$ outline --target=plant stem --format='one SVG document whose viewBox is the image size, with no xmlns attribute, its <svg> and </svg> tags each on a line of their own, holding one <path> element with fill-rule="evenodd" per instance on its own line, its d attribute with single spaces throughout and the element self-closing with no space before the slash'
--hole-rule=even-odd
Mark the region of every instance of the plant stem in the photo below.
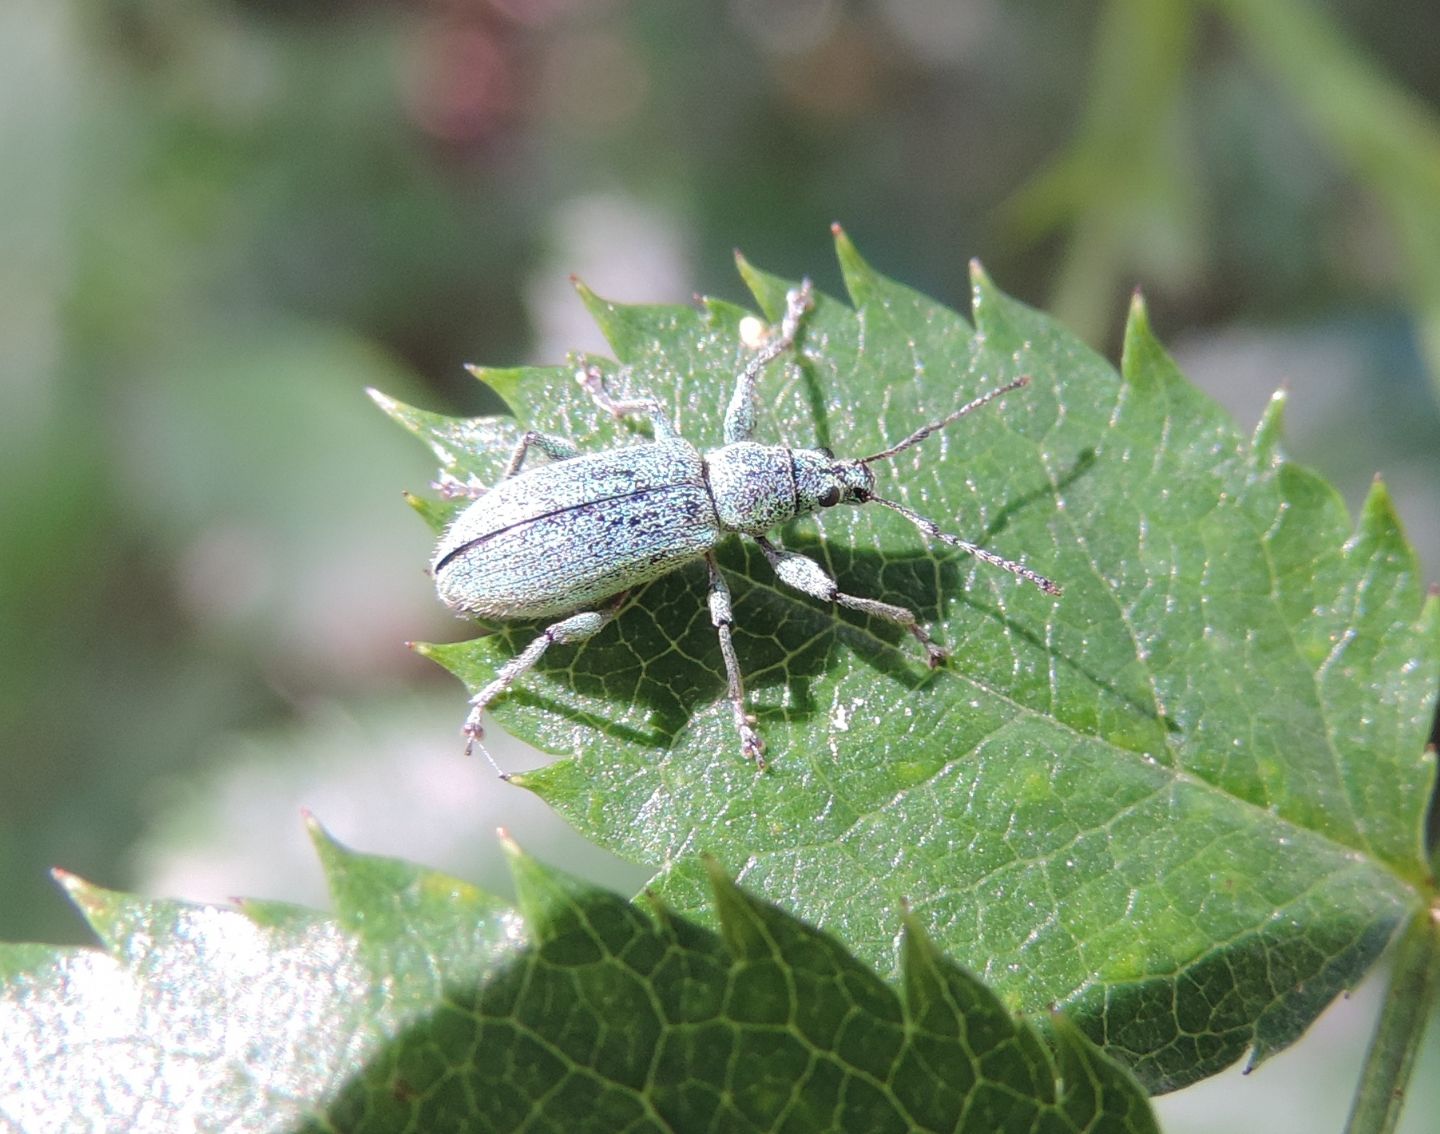
<svg viewBox="0 0 1440 1134">
<path fill-rule="evenodd" d="M 1346 1127 L 1346 1134 L 1389 1134 L 1395 1129 L 1403 1104 L 1415 1057 L 1419 1050 L 1427 1022 L 1435 1010 L 1437 991 L 1440 987 L 1440 905 L 1421 910 L 1406 927 L 1396 945 L 1387 995 L 1367 1054 L 1359 1086 Z"/>
</svg>

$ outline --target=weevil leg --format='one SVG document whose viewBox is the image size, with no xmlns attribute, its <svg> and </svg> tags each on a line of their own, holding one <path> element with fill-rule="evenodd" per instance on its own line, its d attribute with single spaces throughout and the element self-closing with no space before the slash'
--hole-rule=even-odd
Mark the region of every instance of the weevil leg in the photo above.
<svg viewBox="0 0 1440 1134">
<path fill-rule="evenodd" d="M 617 615 L 628 594 L 623 593 L 601 610 L 579 612 L 547 627 L 521 652 L 504 665 L 490 682 L 471 698 L 471 708 L 462 730 L 467 739 L 466 748 L 467 756 L 481 742 L 484 734 L 481 719 L 486 708 L 509 689 L 519 678 L 535 666 L 551 645 L 583 642 L 592 637 Z"/>
<path fill-rule="evenodd" d="M 656 440 L 678 439 L 681 434 L 666 414 L 660 402 L 651 396 L 628 399 L 615 399 L 605 388 L 603 375 L 598 366 L 591 364 L 577 371 L 576 379 L 600 409 L 619 419 L 626 416 L 639 415 L 646 416 L 650 419 Z"/>
<path fill-rule="evenodd" d="M 442 469 L 435 480 L 431 482 L 431 487 L 442 500 L 469 499 L 477 499 L 485 494 L 487 487 L 472 477 L 463 481 L 447 470 Z"/>
<path fill-rule="evenodd" d="M 740 743 L 742 756 L 754 761 L 758 770 L 765 771 L 764 743 L 755 726 L 755 717 L 746 712 L 742 677 L 732 641 L 733 617 L 730 592 L 712 552 L 706 554 L 706 561 L 709 573 L 709 592 L 708 601 L 711 620 L 717 631 L 727 674 L 728 694 Z"/>
<path fill-rule="evenodd" d="M 499 479 L 503 481 L 517 474 L 530 448 L 537 448 L 552 460 L 557 461 L 570 459 L 579 455 L 580 450 L 574 443 L 565 438 L 528 429 L 518 443 Z"/>
<path fill-rule="evenodd" d="M 785 313 L 777 332 L 756 351 L 737 378 L 734 392 L 726 411 L 724 422 L 724 439 L 727 444 L 751 440 L 755 425 L 755 386 L 760 374 L 766 365 L 792 346 L 802 318 L 812 303 L 812 285 L 806 278 L 800 286 L 787 292 Z"/>
<path fill-rule="evenodd" d="M 890 621 L 902 627 L 914 636 L 926 650 L 928 663 L 932 669 L 938 666 L 947 658 L 944 650 L 933 640 L 912 611 L 904 607 L 841 592 L 835 582 L 817 563 L 803 555 L 781 549 L 764 537 L 757 537 L 757 542 L 781 581 L 787 585 L 811 596 Z"/>
<path fill-rule="evenodd" d="M 538 448 L 553 460 L 565 460 L 579 455 L 580 449 L 567 439 L 531 430 L 526 432 L 517 444 L 499 478 L 502 481 L 515 475 L 519 470 L 530 448 Z M 472 476 L 463 481 L 447 470 L 442 469 L 435 480 L 430 483 L 432 488 L 443 500 L 478 499 L 490 489 Z"/>
</svg>

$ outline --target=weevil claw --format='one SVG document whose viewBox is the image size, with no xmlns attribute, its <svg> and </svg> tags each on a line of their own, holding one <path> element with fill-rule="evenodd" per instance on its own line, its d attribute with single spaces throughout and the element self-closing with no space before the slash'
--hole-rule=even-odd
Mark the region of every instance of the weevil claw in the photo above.
<svg viewBox="0 0 1440 1134">
<path fill-rule="evenodd" d="M 933 640 L 925 629 L 917 624 L 909 626 L 913 635 L 919 642 L 925 650 L 927 655 L 927 664 L 930 669 L 939 668 L 948 658 L 948 653 Z"/>
<path fill-rule="evenodd" d="M 459 499 L 477 499 L 486 493 L 488 487 L 478 482 L 473 476 L 463 481 L 447 470 L 442 469 L 430 486 L 442 500 L 451 501 Z"/>
<path fill-rule="evenodd" d="M 743 720 L 738 725 L 740 736 L 742 757 L 754 762 L 758 771 L 765 771 L 768 766 L 764 758 L 765 743 L 755 727 L 756 719 L 753 715 L 746 714 Z"/>
<path fill-rule="evenodd" d="M 462 734 L 466 737 L 465 752 L 467 756 L 472 754 L 477 744 L 483 749 L 484 730 L 480 722 L 480 712 L 477 706 L 468 717 L 462 729 Z"/>
<path fill-rule="evenodd" d="M 502 770 L 483 743 L 484 730 L 480 723 L 480 714 L 483 707 L 477 706 L 468 718 L 461 732 L 466 737 L 465 752 L 467 757 L 472 755 L 476 748 L 502 779 L 509 779 L 509 774 Z"/>
<path fill-rule="evenodd" d="M 597 400 L 605 395 L 603 378 L 603 374 L 598 366 L 594 364 L 588 364 L 577 369 L 576 376 L 577 381 L 584 391 Z"/>
</svg>

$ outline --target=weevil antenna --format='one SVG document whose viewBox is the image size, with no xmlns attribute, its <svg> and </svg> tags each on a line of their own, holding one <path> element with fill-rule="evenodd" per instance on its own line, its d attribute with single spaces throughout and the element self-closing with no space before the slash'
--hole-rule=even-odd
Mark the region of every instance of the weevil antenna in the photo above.
<svg viewBox="0 0 1440 1134">
<path fill-rule="evenodd" d="M 1018 577 L 1030 582 L 1045 593 L 1058 596 L 1062 593 L 1062 587 L 1020 563 L 1004 558 L 975 544 L 943 531 L 934 522 L 903 505 L 871 494 L 864 502 L 880 504 L 904 516 L 929 537 L 961 549 L 983 561 L 1003 569 Z"/>
<path fill-rule="evenodd" d="M 1030 376 L 1022 376 L 1007 384 L 991 390 L 940 419 L 922 427 L 901 441 L 873 455 L 860 459 L 862 464 L 890 458 L 921 442 L 931 435 L 993 400 L 1029 384 Z"/>
</svg>

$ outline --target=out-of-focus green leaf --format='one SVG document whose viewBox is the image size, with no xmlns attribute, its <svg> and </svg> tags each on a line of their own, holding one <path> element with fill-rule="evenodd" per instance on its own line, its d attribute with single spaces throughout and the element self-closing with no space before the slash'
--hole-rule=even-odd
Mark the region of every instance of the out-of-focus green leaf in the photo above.
<svg viewBox="0 0 1440 1134">
<path fill-rule="evenodd" d="M 1332 24 L 1320 6 L 1288 0 L 1211 0 L 1234 23 L 1242 39 L 1291 96 L 1322 139 L 1365 185 L 1374 191 L 1391 224 L 1393 246 L 1402 265 L 1402 281 L 1417 322 L 1433 386 L 1440 392 L 1440 199 L 1440 113 L 1395 83 Z"/>
<path fill-rule="evenodd" d="M 652 584 L 593 642 L 554 651 L 495 710 L 509 729 L 569 758 L 517 778 L 608 848 L 661 869 L 652 887 L 678 908 L 701 915 L 708 891 L 698 853 L 708 851 L 757 891 L 831 932 L 884 972 L 900 968 L 891 912 L 902 899 L 945 953 L 986 976 L 1015 1009 L 1038 1013 L 1057 1003 L 1158 1090 L 1183 1085 L 1250 1053 L 1256 1061 L 1289 1044 L 1336 994 L 1356 982 L 1427 893 L 1419 831 L 1434 767 L 1423 746 L 1440 669 L 1440 605 L 1429 601 L 1382 484 L 1377 484 L 1355 527 L 1330 486 L 1280 455 L 1280 397 L 1250 440 L 1173 368 L 1135 306 L 1120 375 L 1050 320 L 1002 296 L 977 272 L 974 324 L 872 271 L 842 236 L 838 252 L 855 307 L 820 296 L 791 359 L 763 376 L 759 438 L 868 454 L 1018 373 L 1034 382 L 880 470 L 880 490 L 1065 584 L 1057 600 L 962 555 L 930 549 L 906 522 L 877 508 L 843 509 L 781 533 L 786 546 L 814 554 L 848 591 L 912 607 L 952 652 L 948 667 L 932 675 L 903 633 L 782 590 L 755 548 L 732 539 L 719 550 L 735 594 L 736 646 L 773 768 L 762 776 L 738 756 L 700 564 Z M 622 307 L 585 295 L 621 360 L 605 365 L 612 391 L 654 393 L 698 446 L 718 445 L 723 411 L 744 356 L 734 307 Z M 561 370 L 540 370 L 506 383 L 521 425 L 570 436 L 584 448 L 645 442 L 644 427 L 608 420 Z M 480 641 L 430 650 L 474 688 L 537 633 L 522 626 Z M 778 316 L 786 283 L 743 268 L 769 318 Z M 494 473 L 496 457 L 457 455 L 461 475 Z"/>
<path fill-rule="evenodd" d="M 1091 342 L 1104 341 L 1115 324 L 1115 298 L 1137 274 L 1181 287 L 1199 275 L 1207 250 L 1202 203 L 1204 178 L 1197 174 L 1180 125 L 1197 26 L 1190 0 L 1111 0 L 1102 7 L 1094 35 L 1095 59 L 1078 129 L 1063 155 L 1031 178 L 1003 207 L 1000 220 L 1018 242 L 1031 243 L 1063 227 L 1067 232 L 1066 253 L 1056 275 L 1050 307 L 1080 337 Z"/>
</svg>

